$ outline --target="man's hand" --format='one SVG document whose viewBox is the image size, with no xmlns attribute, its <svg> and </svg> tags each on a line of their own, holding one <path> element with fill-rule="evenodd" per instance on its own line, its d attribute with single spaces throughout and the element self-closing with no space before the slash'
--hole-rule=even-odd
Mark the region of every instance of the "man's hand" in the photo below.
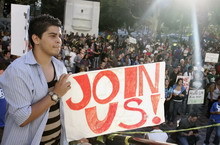
<svg viewBox="0 0 220 145">
<path fill-rule="evenodd" d="M 69 82 L 67 82 L 67 78 L 71 75 L 69 74 L 62 74 L 60 77 L 59 81 L 57 81 L 57 83 L 55 85 L 53 92 L 55 93 L 60 97 L 64 96 L 65 95 L 67 91 L 71 89 L 71 83 Z"/>
<path fill-rule="evenodd" d="M 190 136 L 194 134 L 193 131 L 189 131 L 188 136 Z"/>
</svg>

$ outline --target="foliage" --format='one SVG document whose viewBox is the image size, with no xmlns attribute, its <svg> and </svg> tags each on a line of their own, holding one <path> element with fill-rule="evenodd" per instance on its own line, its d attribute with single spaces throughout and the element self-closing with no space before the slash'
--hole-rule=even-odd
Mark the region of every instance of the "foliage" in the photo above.
<svg viewBox="0 0 220 145">
<path fill-rule="evenodd" d="M 133 26 L 136 21 L 142 16 L 145 10 L 146 1 L 150 1 L 148 0 L 135 0 L 137 1 L 129 0 L 110 0 L 112 1 L 101 0 L 100 16 L 100 30 L 115 30 L 118 28 L 122 27 L 126 27 Z"/>
<path fill-rule="evenodd" d="M 165 33 L 169 34 L 172 33 L 183 35 L 187 35 L 192 33 L 192 8 L 190 4 L 193 0 L 144 0 L 92 0 L 95 1 L 100 1 L 100 18 L 99 27 L 100 31 L 106 30 L 110 30 L 114 31 L 119 28 L 123 27 L 127 28 L 130 26 L 138 26 L 142 25 L 146 26 L 153 25 L 159 25 L 154 27 L 157 28 L 157 33 Z M 213 35 L 217 35 L 220 39 L 220 0 L 199 0 L 195 5 L 197 9 L 196 12 L 201 36 L 207 32 Z M 64 16 L 65 0 L 42 0 L 41 13 L 48 13 L 58 18 L 63 22 Z M 5 2 L 15 3 L 20 4 L 30 4 L 34 5 L 37 0 L 5 0 Z M 154 8 L 150 7 L 157 1 L 159 1 L 158 7 Z M 152 14 L 148 14 L 149 9 L 155 10 Z M 152 15 L 154 15 L 154 19 L 148 18 L 150 17 L 145 15 Z M 156 17 L 158 22 L 154 23 Z M 155 15 L 156 10 L 159 13 Z"/>
<path fill-rule="evenodd" d="M 45 13 L 53 15 L 53 16 L 58 18 L 62 21 L 64 21 L 64 12 L 65 4 L 65 0 L 42 0 L 42 13 Z"/>
</svg>

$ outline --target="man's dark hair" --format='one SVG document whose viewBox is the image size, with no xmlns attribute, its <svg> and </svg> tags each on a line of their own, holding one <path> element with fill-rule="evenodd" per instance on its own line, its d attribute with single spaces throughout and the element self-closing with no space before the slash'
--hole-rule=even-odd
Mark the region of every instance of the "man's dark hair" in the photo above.
<svg viewBox="0 0 220 145">
<path fill-rule="evenodd" d="M 183 83 L 183 78 L 177 78 L 179 79 L 175 82 L 178 83 L 181 79 Z"/>
<path fill-rule="evenodd" d="M 41 15 L 32 19 L 31 20 L 29 24 L 29 28 L 28 32 L 29 36 L 29 40 L 32 46 L 33 47 L 34 47 L 34 43 L 32 39 L 32 35 L 36 35 L 40 38 L 41 38 L 43 33 L 46 31 L 47 31 L 48 27 L 52 26 L 56 26 L 61 27 L 62 25 L 61 21 L 57 18 L 55 18 L 52 16 L 48 14 L 44 14 L 42 15 Z"/>
<path fill-rule="evenodd" d="M 193 66 L 189 66 L 188 69 L 188 71 L 193 70 Z"/>
<path fill-rule="evenodd" d="M 198 117 L 198 114 L 194 112 L 193 112 L 188 115 L 191 117 Z"/>
</svg>

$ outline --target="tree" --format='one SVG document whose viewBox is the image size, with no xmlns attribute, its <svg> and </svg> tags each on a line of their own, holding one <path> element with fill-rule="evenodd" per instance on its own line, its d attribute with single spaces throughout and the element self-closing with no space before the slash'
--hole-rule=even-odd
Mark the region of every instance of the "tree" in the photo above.
<svg viewBox="0 0 220 145">
<path fill-rule="evenodd" d="M 41 9 L 42 13 L 53 15 L 53 16 L 59 18 L 63 23 L 64 19 L 64 12 L 65 4 L 65 0 L 42 0 L 42 7 Z"/>
<path fill-rule="evenodd" d="M 110 0 L 112 1 L 101 0 L 100 16 L 100 30 L 108 30 L 110 29 L 115 31 L 117 29 L 122 27 L 126 27 L 128 29 L 129 26 L 133 26 L 135 22 L 139 21 L 140 19 L 143 15 L 146 9 L 148 3 L 146 3 L 152 0 L 135 0 L 137 1 L 129 0 Z"/>
</svg>

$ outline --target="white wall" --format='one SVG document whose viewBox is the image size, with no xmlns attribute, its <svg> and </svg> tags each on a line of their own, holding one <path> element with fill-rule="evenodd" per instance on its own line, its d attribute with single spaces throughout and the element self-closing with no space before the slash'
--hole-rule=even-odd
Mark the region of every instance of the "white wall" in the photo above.
<svg viewBox="0 0 220 145">
<path fill-rule="evenodd" d="M 95 2 L 80 0 L 66 0 L 65 16 L 64 25 L 64 31 L 65 29 L 67 33 L 74 32 L 78 32 L 79 34 L 83 33 L 85 34 L 89 33 L 91 35 L 95 34 L 97 37 L 99 29 L 98 28 L 99 24 L 100 6 L 100 2 Z"/>
</svg>

